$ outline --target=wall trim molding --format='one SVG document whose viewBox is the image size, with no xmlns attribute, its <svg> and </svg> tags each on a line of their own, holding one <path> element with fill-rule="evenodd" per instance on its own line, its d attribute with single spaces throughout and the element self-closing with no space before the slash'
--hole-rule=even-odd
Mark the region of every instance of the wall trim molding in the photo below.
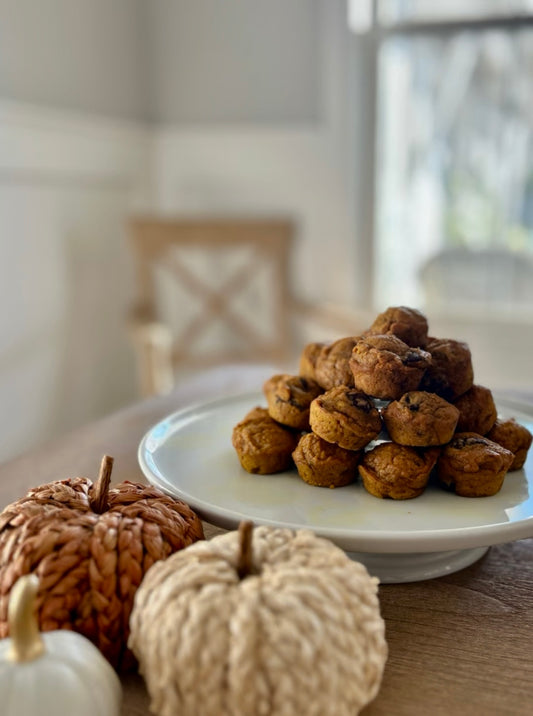
<svg viewBox="0 0 533 716">
<path fill-rule="evenodd" d="M 82 183 L 88 187 L 104 184 L 126 189 L 139 181 L 146 182 L 150 160 L 153 131 L 145 124 L 105 117 L 88 113 L 63 110 L 4 99 L 0 99 L 0 183 L 48 183 L 66 185 L 73 183 Z"/>
</svg>

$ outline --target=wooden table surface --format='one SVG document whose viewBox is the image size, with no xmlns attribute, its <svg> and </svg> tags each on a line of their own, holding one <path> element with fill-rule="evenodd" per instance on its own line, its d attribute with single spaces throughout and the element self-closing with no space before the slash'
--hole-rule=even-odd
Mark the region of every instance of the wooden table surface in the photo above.
<svg viewBox="0 0 533 716">
<path fill-rule="evenodd" d="M 374 702 L 363 711 L 364 716 L 530 716 L 533 710 L 533 538 L 493 547 L 479 562 L 457 573 L 428 581 L 396 585 L 381 585 L 379 593 L 389 649 L 389 656 L 380 692 Z M 219 374 L 204 382 L 193 381 L 170 395 L 141 402 L 76 431 L 55 442 L 0 466 L 0 508 L 18 498 L 30 487 L 52 480 L 80 475 L 96 477 L 102 455 L 109 454 L 115 458 L 113 481 L 126 479 L 145 482 L 137 462 L 137 447 L 143 434 L 162 417 L 191 402 L 260 385 L 261 372 L 251 370 L 246 377 L 238 373 Z M 123 716 L 149 715 L 149 700 L 140 676 L 124 678 Z M 207 537 L 220 530 L 206 524 Z"/>
</svg>

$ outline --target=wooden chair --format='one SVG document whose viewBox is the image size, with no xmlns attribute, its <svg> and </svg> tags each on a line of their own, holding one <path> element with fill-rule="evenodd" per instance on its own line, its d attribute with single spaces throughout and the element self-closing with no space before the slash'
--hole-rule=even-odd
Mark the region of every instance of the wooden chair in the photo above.
<svg viewBox="0 0 533 716">
<path fill-rule="evenodd" d="M 217 364 L 243 361 L 282 362 L 291 354 L 289 264 L 295 229 L 291 220 L 271 218 L 267 219 L 199 218 L 166 219 L 141 217 L 132 219 L 130 235 L 136 272 L 137 294 L 130 322 L 132 336 L 137 353 L 140 388 L 143 395 L 161 394 L 173 387 L 176 371 L 202 368 Z"/>
</svg>

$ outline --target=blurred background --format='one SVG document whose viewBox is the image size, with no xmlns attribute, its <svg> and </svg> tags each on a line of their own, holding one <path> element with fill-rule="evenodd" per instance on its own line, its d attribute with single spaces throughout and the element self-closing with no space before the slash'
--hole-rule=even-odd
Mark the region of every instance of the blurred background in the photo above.
<svg viewBox="0 0 533 716">
<path fill-rule="evenodd" d="M 217 362 L 219 340 L 238 348 L 264 320 L 259 313 L 273 299 L 286 320 L 272 323 L 287 350 L 271 354 L 273 361 L 294 366 L 304 342 L 358 334 L 386 305 L 416 305 L 428 314 L 431 334 L 468 340 L 472 350 L 477 381 L 495 389 L 533 390 L 533 2 L 529 0 L 351 0 L 45 0 L 0 0 L 0 460 L 5 460 L 171 384 L 165 361 L 179 353 L 170 344 L 176 321 L 186 322 L 180 345 L 192 345 L 204 328 L 214 329 L 203 350 Z M 131 243 L 132 227 L 139 218 L 151 218 L 140 232 L 152 248 L 178 235 L 193 254 L 170 273 L 182 283 L 172 299 L 169 276 L 159 276 L 156 307 L 147 305 L 141 262 L 155 257 Z M 234 234 L 223 222 L 255 224 L 252 264 L 245 244 L 237 246 L 243 255 L 228 260 Z M 164 378 L 151 388 L 142 372 L 155 360 Z M 239 295 L 241 304 L 225 325 L 222 308 Z M 274 256 L 273 273 L 261 281 L 254 272 Z M 178 365 L 173 376 L 179 384 L 191 371 Z M 176 233 L 167 222 L 177 219 L 189 222 Z M 271 357 L 263 340 L 254 358 Z M 204 248 L 202 230 L 213 240 Z M 160 259 L 159 274 L 171 264 Z M 220 278 L 227 263 L 230 279 Z"/>
</svg>

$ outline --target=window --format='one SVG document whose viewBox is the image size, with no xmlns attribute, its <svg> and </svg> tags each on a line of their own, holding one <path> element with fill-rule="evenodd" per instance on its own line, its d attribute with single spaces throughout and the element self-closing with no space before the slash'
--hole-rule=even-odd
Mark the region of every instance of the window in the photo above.
<svg viewBox="0 0 533 716">
<path fill-rule="evenodd" d="M 379 25 L 375 29 L 378 73 L 374 301 L 377 306 L 402 303 L 417 305 L 466 301 L 497 304 L 501 307 L 533 306 L 533 2 L 510 0 L 435 3 L 430 0 L 383 0 L 374 6 Z"/>
</svg>

